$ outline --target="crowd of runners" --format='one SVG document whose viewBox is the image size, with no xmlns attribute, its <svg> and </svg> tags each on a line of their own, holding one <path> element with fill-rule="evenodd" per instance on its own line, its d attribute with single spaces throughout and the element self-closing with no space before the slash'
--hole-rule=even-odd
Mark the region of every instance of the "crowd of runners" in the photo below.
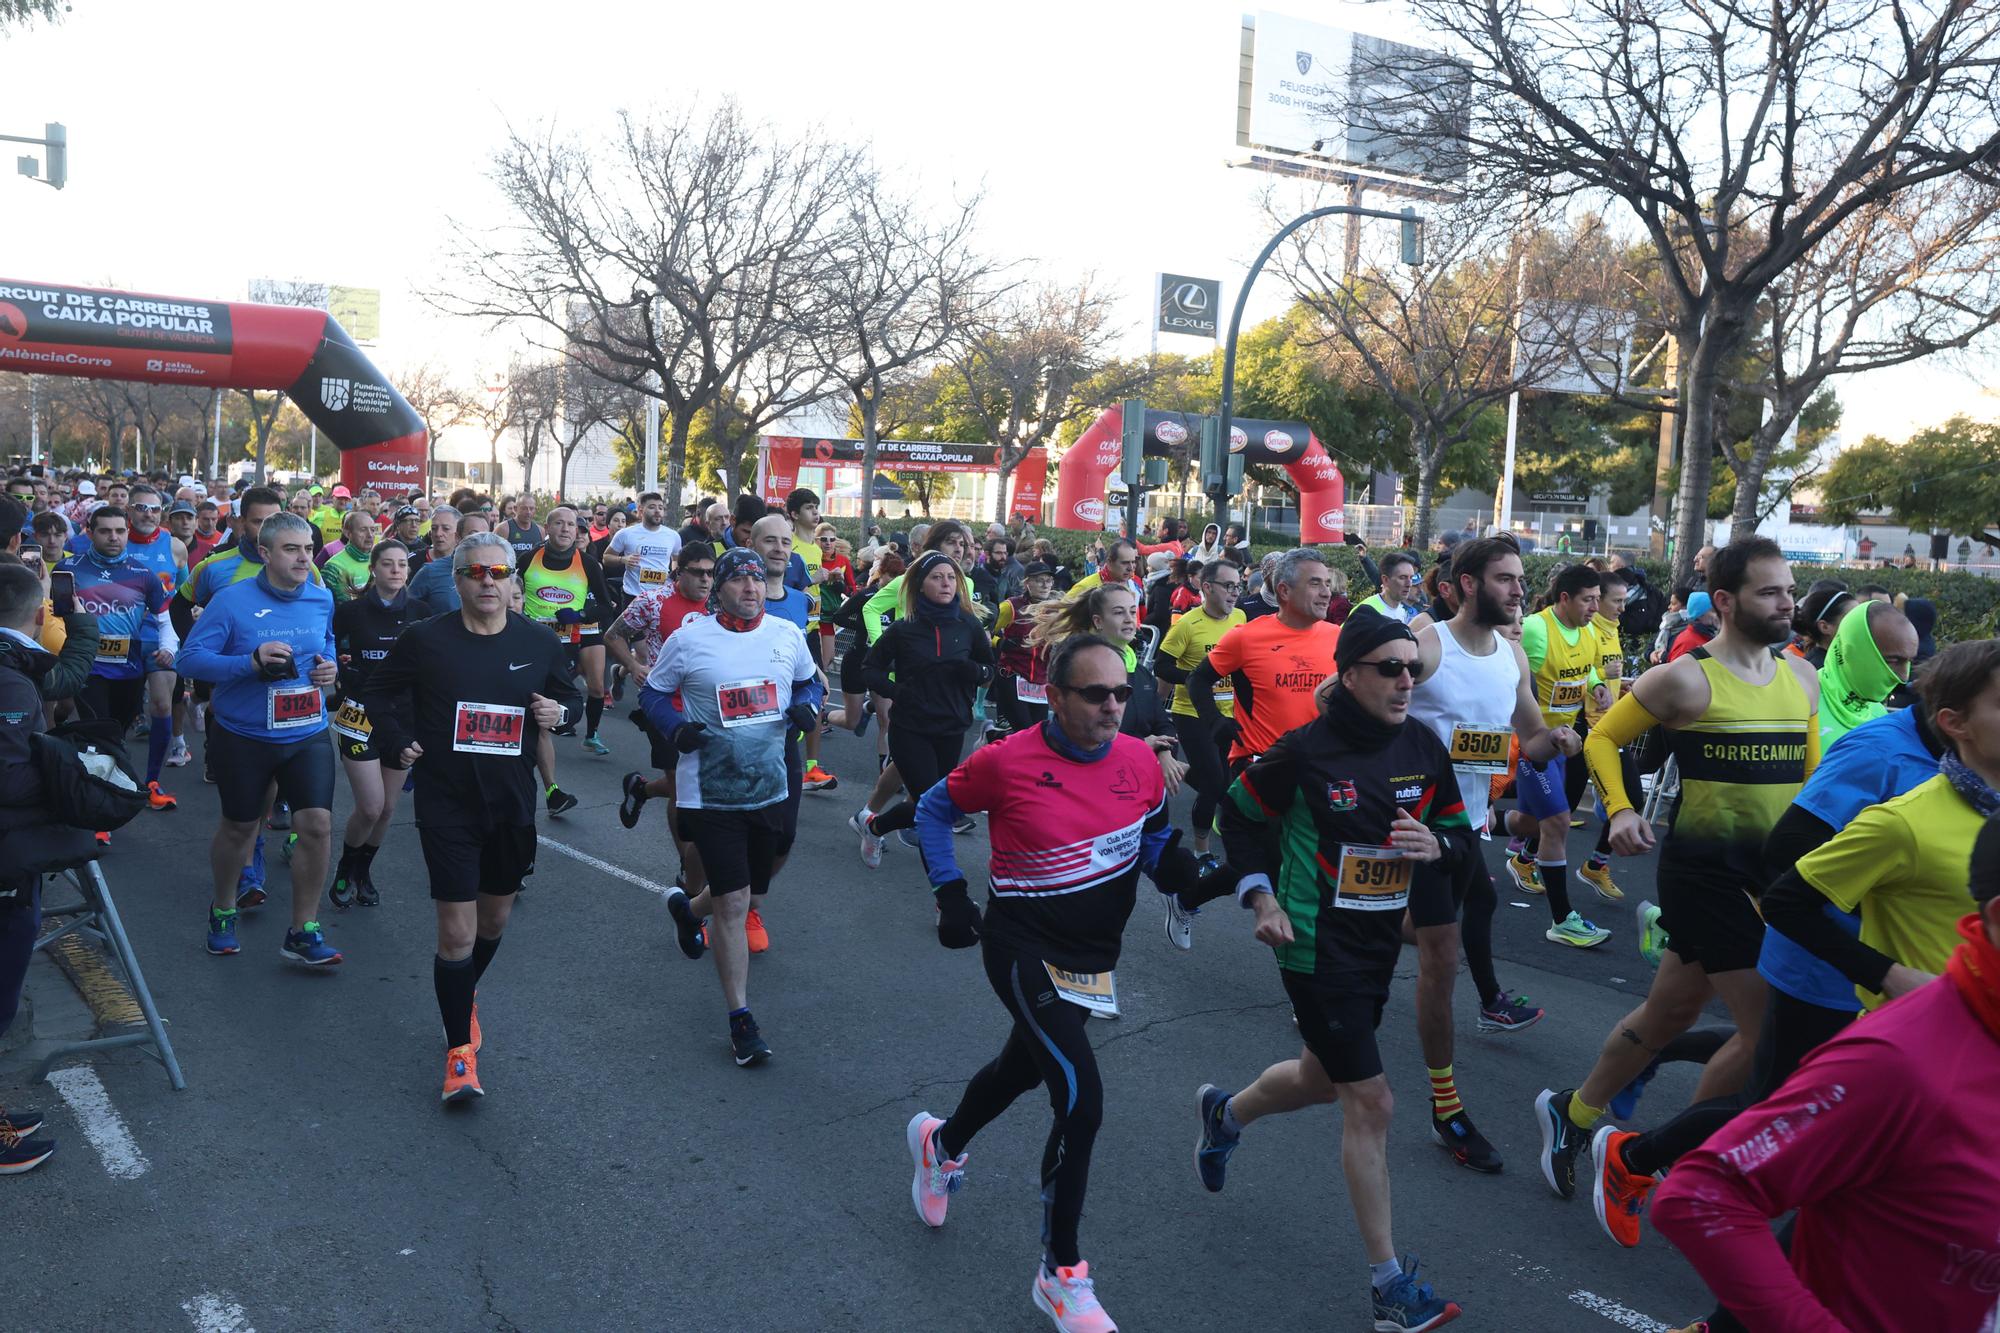
<svg viewBox="0 0 2000 1333">
<path fill-rule="evenodd" d="M 235 956 L 266 893 L 266 835 L 292 872 L 282 957 L 306 968 L 339 965 L 320 916 L 379 903 L 371 868 L 407 791 L 434 904 L 444 1103 L 482 1098 L 477 997 L 537 853 L 536 819 L 576 805 L 556 781 L 563 741 L 610 754 L 600 723 L 622 698 L 649 754 L 622 782 L 621 823 L 672 840 L 679 867 L 665 922 L 687 959 L 713 958 L 728 1049 L 742 1067 L 775 1057 L 752 1009 L 750 957 L 771 947 L 768 894 L 791 854 L 803 795 L 840 786 L 819 753 L 824 735 L 875 731 L 878 772 L 848 779 L 859 865 L 886 874 L 890 839 L 914 849 L 944 948 L 977 949 L 1004 1020 L 954 1108 L 908 1119 L 912 1204 L 926 1226 L 944 1226 L 980 1130 L 1038 1088 L 1051 1106 L 1031 1300 L 1063 1331 L 1113 1330 L 1079 1231 L 1107 1096 L 1089 1026 L 1119 1013 L 1118 961 L 1143 878 L 1167 948 L 1188 950 L 1213 929 L 1247 930 L 1271 949 L 1298 1040 L 1275 1064 L 1203 1070 L 1188 1124 L 1200 1184 L 1217 1192 L 1259 1119 L 1338 1102 L 1341 1171 L 1366 1258 L 1374 1329 L 1431 1330 L 1458 1316 L 1394 1235 L 1387 1144 L 1396 1109 L 1376 1038 L 1383 1019 L 1413 1022 L 1427 1067 L 1430 1134 L 1457 1165 L 1492 1174 L 1505 1164 L 1470 1112 L 1536 1118 L 1541 1180 L 1617 1246 L 1639 1246 L 1648 1215 L 1717 1297 L 1697 1329 L 1974 1329 L 1995 1310 L 2000 1167 L 1975 1139 L 2000 1101 L 2000 680 L 2000 641 L 1932 644 L 1926 612 L 1823 581 L 1798 598 L 1784 553 L 1761 537 L 1707 549 L 1649 652 L 1626 612 L 1659 594 L 1635 569 L 1582 560 L 1533 589 L 1510 537 L 1462 539 L 1425 574 L 1415 554 L 1363 556 L 1377 589 L 1353 604 L 1336 563 L 1309 546 L 1251 558 L 1234 531 L 1108 540 L 1090 569 L 1073 570 L 1033 535 L 945 520 L 852 546 L 821 520 L 817 495 L 701 502 L 676 529 L 657 493 L 626 506 L 381 498 L 253 486 L 214 496 L 193 481 L 13 478 L 0 505 L 0 805 L 31 730 L 67 723 L 144 736 L 146 801 L 169 811 L 171 772 L 199 758 L 220 799 L 203 944 Z M 1657 967 L 1647 998 L 1531 1106 L 1496 1107 L 1455 1075 L 1455 976 L 1464 957 L 1478 1031 L 1504 1036 L 1563 1022 L 1495 975 L 1489 839 L 1511 887 L 1545 899 L 1551 948 L 1605 948 L 1620 858 L 1657 856 L 1658 903 L 1631 903 L 1630 945 Z M 0 875 L 0 1028 L 12 1016 L 36 886 Z M 0 1117 L 0 1173 L 31 1170 L 54 1151 L 37 1115 Z M 1691 1106 L 1642 1100 L 1660 1065 L 1703 1065 Z M 1414 1012 L 1390 1014 L 1391 979 L 1405 943 L 1418 960 Z M 984 895 L 974 892 L 958 838 L 982 832 L 989 848 Z M 1573 878 L 1567 848 L 1580 818 L 1600 831 Z M 334 791 L 343 776 L 353 801 L 334 845 Z M 1323 1183 L 1330 1158 L 1297 1164 L 1302 1183 Z M 1731 1024 L 1700 1025 L 1718 999 Z"/>
</svg>

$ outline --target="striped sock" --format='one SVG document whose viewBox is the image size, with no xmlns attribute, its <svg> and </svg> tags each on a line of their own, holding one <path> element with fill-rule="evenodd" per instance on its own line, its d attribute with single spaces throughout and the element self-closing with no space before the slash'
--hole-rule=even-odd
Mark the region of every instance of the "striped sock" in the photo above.
<svg viewBox="0 0 2000 1333">
<path fill-rule="evenodd" d="M 1452 1065 L 1448 1064 L 1441 1068 L 1427 1068 L 1431 1084 L 1434 1118 L 1446 1119 L 1462 1110 L 1462 1105 L 1455 1086 L 1455 1078 Z"/>
</svg>

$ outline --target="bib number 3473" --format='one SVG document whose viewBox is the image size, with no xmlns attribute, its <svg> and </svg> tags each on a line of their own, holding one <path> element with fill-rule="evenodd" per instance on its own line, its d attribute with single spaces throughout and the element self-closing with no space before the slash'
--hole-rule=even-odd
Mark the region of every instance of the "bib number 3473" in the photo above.
<svg viewBox="0 0 2000 1333">
<path fill-rule="evenodd" d="M 1341 848 L 1339 881 L 1336 887 L 1335 906 L 1363 911 L 1401 911 L 1406 906 L 1412 871 L 1415 863 L 1397 847 L 1343 844 Z"/>
</svg>

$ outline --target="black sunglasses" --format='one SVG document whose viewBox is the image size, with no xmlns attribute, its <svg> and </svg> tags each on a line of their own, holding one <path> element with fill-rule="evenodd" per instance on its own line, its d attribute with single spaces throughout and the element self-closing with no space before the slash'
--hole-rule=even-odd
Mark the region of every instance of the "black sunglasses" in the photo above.
<svg viewBox="0 0 2000 1333">
<path fill-rule="evenodd" d="M 1115 699 L 1122 704 L 1129 701 L 1134 692 L 1133 687 L 1127 683 L 1115 686 L 1095 685 L 1077 687 L 1057 685 L 1053 687 L 1078 695 L 1093 706 L 1101 706 L 1109 699 Z"/>
<path fill-rule="evenodd" d="M 1407 671 L 1413 679 L 1420 665 L 1418 661 L 1392 658 L 1377 661 L 1355 663 L 1355 669 L 1371 669 L 1385 679 L 1395 679 Z"/>
</svg>

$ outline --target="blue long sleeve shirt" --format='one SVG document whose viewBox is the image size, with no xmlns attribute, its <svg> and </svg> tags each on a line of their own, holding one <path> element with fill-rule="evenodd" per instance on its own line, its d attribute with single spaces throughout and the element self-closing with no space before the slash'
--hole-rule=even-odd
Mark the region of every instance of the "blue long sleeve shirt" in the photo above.
<svg viewBox="0 0 2000 1333">
<path fill-rule="evenodd" d="M 214 684 L 211 707 L 218 724 L 241 737 L 288 743 L 316 736 L 328 726 L 324 695 L 308 678 L 316 660 L 337 661 L 337 649 L 332 630 L 333 597 L 323 585 L 311 582 L 290 593 L 279 592 L 262 572 L 253 579 L 218 588 L 183 645 L 176 663 L 180 673 Z M 278 682 L 265 679 L 252 657 L 262 644 L 279 640 L 290 646 L 296 675 Z"/>
</svg>

